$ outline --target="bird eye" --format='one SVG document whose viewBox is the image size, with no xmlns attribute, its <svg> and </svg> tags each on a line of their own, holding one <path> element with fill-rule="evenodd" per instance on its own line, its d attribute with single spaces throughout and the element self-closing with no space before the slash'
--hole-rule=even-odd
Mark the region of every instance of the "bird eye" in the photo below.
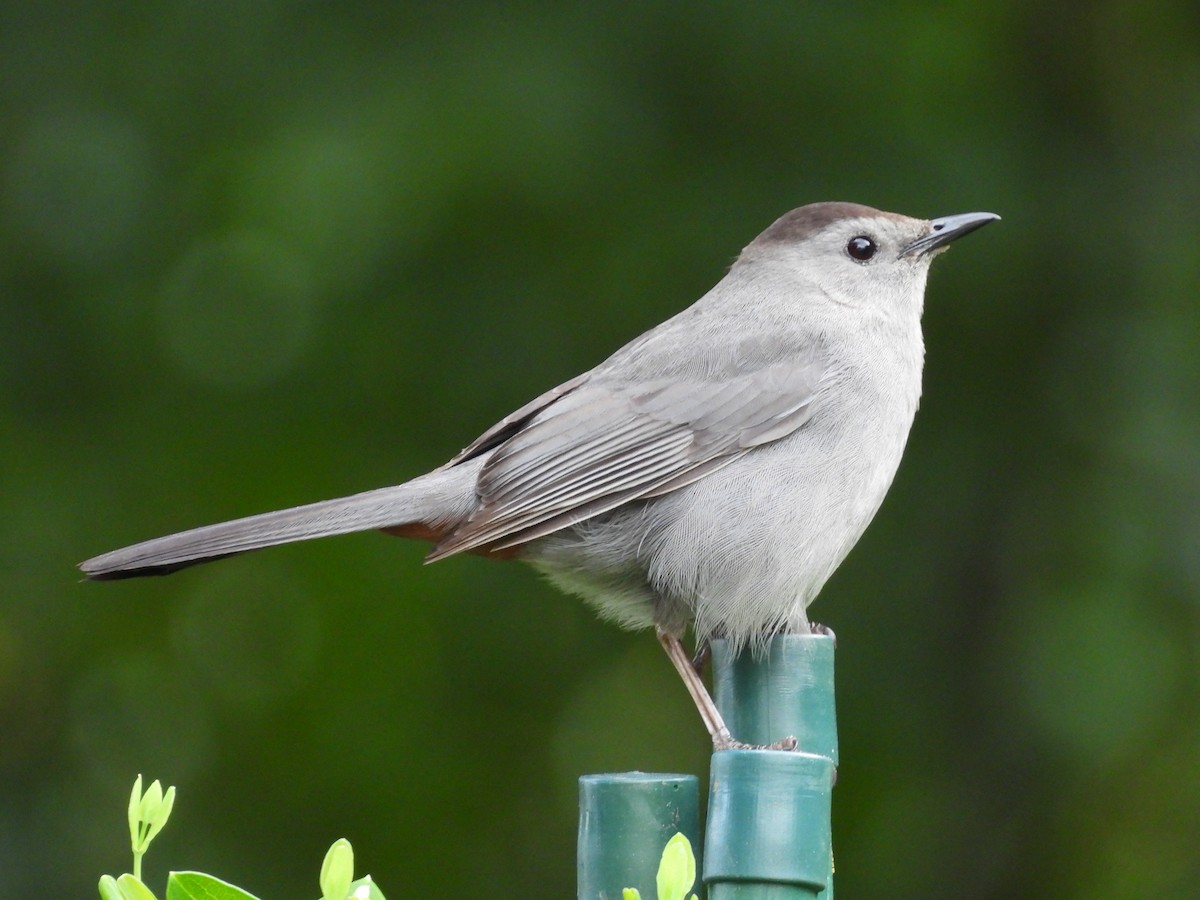
<svg viewBox="0 0 1200 900">
<path fill-rule="evenodd" d="M 846 249 L 848 254 L 854 259 L 861 262 L 865 262 L 871 259 L 876 253 L 878 248 L 875 242 L 868 237 L 860 235 L 852 238 L 848 243 Z"/>
</svg>

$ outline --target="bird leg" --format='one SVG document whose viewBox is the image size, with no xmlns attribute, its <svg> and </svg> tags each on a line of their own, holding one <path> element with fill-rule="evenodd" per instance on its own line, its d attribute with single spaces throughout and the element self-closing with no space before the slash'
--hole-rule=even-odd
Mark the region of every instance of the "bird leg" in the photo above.
<svg viewBox="0 0 1200 900">
<path fill-rule="evenodd" d="M 658 627 L 657 636 L 665 651 L 684 683 L 711 737 L 715 751 L 734 749 L 758 749 L 795 750 L 797 741 L 793 736 L 764 747 L 744 743 L 734 739 L 679 638 Z"/>
</svg>

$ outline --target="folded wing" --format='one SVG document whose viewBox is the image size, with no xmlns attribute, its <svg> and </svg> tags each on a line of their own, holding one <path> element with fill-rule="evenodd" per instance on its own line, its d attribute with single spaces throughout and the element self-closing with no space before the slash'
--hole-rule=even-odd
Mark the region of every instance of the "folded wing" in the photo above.
<svg viewBox="0 0 1200 900">
<path fill-rule="evenodd" d="M 493 449 L 477 481 L 479 508 L 435 547 L 429 560 L 488 545 L 497 550 L 512 547 L 569 526 L 633 500 L 649 498 L 685 486 L 760 445 L 792 433 L 810 418 L 824 368 L 817 359 L 789 359 L 742 367 L 737 375 L 723 373 L 625 383 L 597 378 L 575 383 L 522 422 L 506 421 L 490 432 L 494 441 L 478 450 Z M 467 459 L 475 444 L 459 457 Z"/>
</svg>

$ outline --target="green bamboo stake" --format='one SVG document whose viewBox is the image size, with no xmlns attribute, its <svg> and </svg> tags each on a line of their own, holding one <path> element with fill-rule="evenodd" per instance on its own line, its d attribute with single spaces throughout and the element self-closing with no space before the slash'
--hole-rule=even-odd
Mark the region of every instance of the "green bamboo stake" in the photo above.
<svg viewBox="0 0 1200 900">
<path fill-rule="evenodd" d="M 620 900 L 624 888 L 637 888 L 647 900 L 656 896 L 656 876 L 662 852 L 668 840 L 681 831 L 696 849 L 699 845 L 699 781 L 694 775 L 631 772 L 582 776 L 579 780 L 579 799 L 580 811 L 577 854 L 577 895 L 580 900 Z"/>
<path fill-rule="evenodd" d="M 742 742 L 766 745 L 790 735 L 798 739 L 797 751 L 730 750 L 713 753 L 703 875 L 710 900 L 833 900 L 830 806 L 837 754 L 836 720 L 833 691 L 833 637 L 829 635 L 781 635 L 772 639 L 764 656 L 757 658 L 748 652 L 733 658 L 725 641 L 713 641 L 714 699 L 733 735 Z"/>
</svg>

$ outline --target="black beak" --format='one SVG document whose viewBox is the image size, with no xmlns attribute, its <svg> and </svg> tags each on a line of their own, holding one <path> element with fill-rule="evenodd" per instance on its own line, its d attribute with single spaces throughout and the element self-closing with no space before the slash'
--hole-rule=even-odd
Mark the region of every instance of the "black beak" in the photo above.
<svg viewBox="0 0 1200 900">
<path fill-rule="evenodd" d="M 927 235 L 915 241 L 903 250 L 900 256 L 917 255 L 924 255 L 944 246 L 955 240 L 992 222 L 1001 219 L 996 213 L 976 212 L 943 217 L 931 221 L 931 230 Z"/>
</svg>

